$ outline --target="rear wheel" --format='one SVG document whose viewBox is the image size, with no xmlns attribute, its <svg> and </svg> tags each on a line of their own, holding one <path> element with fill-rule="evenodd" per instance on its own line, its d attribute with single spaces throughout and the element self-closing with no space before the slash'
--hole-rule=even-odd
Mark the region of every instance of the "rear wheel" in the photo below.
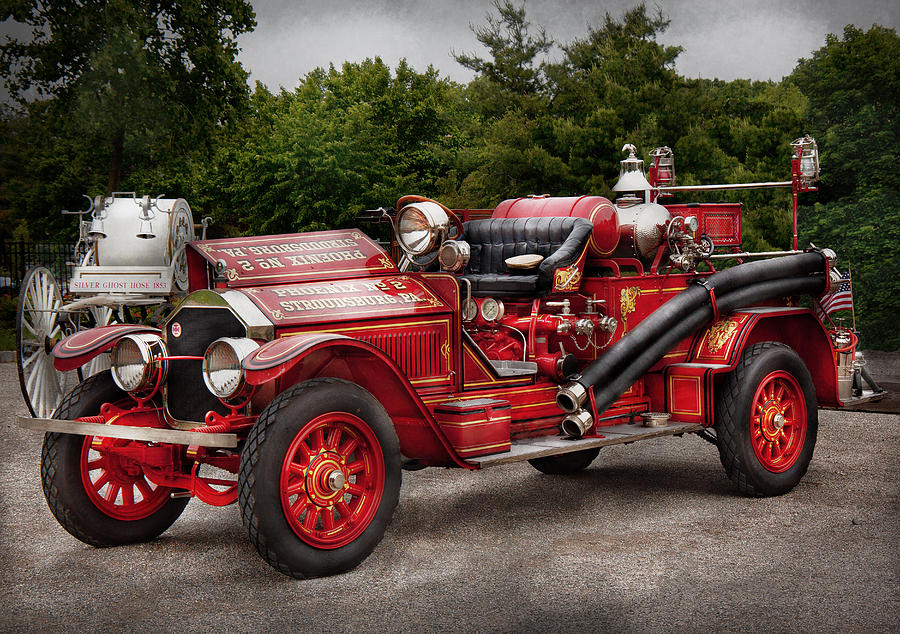
<svg viewBox="0 0 900 634">
<path fill-rule="evenodd" d="M 338 379 L 322 378 L 298 384 L 278 397 L 262 412 L 245 445 L 239 475 L 239 496 L 242 519 L 257 550 L 276 570 L 296 578 L 316 577 L 348 571 L 362 562 L 382 539 L 398 501 L 401 478 L 399 443 L 390 418 L 377 399 L 358 385 Z"/>
<path fill-rule="evenodd" d="M 147 478 L 139 462 L 94 444 L 94 437 L 57 433 L 47 433 L 42 450 L 41 475 L 44 494 L 52 513 L 65 530 L 83 542 L 96 546 L 109 546 L 148 541 L 165 531 L 180 515 L 190 498 L 171 499 L 172 489 L 155 485 Z M 104 403 L 121 401 L 126 395 L 114 384 L 108 371 L 88 378 L 64 398 L 54 417 L 60 419 L 73 419 L 97 414 Z M 116 447 L 130 444 L 129 440 L 114 440 Z"/>
<path fill-rule="evenodd" d="M 810 373 L 796 352 L 784 344 L 772 342 L 754 344 L 744 352 L 736 369 L 727 378 L 718 394 L 715 425 L 721 461 L 731 479 L 742 493 L 752 496 L 778 495 L 790 491 L 804 475 L 812 458 L 818 426 L 816 397 Z"/>
<path fill-rule="evenodd" d="M 563 475 L 575 473 L 583 470 L 587 468 L 599 454 L 600 447 L 534 459 L 528 461 L 532 466 L 543 473 L 551 475 Z"/>
</svg>

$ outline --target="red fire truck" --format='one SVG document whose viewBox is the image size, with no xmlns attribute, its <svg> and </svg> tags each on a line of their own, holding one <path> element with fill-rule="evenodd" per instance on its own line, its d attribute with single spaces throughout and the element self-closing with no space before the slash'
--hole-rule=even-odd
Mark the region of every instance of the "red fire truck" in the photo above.
<svg viewBox="0 0 900 634">
<path fill-rule="evenodd" d="M 282 573 L 300 578 L 338 573 L 356 567 L 379 543 L 397 506 L 403 468 L 452 467 L 475 470 L 524 460 L 546 474 L 568 474 L 587 468 L 604 445 L 697 433 L 717 446 L 726 473 L 740 492 L 753 497 L 790 492 L 808 469 L 817 436 L 817 407 L 838 407 L 877 397 L 878 385 L 863 382 L 853 330 L 824 324 L 810 307 L 838 290 L 834 253 L 824 248 L 797 249 L 796 196 L 813 188 L 819 170 L 815 142 L 808 137 L 795 141 L 790 182 L 676 188 L 671 150 L 655 149 L 647 175 L 633 147 L 622 165 L 614 202 L 598 196 L 556 198 L 539 195 L 504 201 L 493 210 L 453 211 L 430 199 L 410 195 L 374 215 L 392 223 L 396 258 L 358 229 L 190 242 L 187 256 L 190 293 L 160 327 L 115 325 L 77 332 L 53 348 L 55 367 L 66 371 L 109 351 L 112 369 L 85 380 L 63 399 L 52 418 L 20 418 L 20 425 L 45 432 L 41 471 L 44 495 L 58 522 L 77 539 L 100 547 L 151 540 L 171 526 L 193 496 L 211 505 L 237 504 L 251 540 L 265 560 Z M 790 186 L 794 202 L 794 249 L 777 253 L 741 252 L 741 204 L 661 204 L 677 191 L 750 187 Z"/>
</svg>

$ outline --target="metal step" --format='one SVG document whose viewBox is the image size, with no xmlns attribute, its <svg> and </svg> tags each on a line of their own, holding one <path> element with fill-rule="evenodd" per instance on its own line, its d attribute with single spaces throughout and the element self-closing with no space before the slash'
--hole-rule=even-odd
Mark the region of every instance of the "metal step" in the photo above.
<svg viewBox="0 0 900 634">
<path fill-rule="evenodd" d="M 666 427 L 646 427 L 641 424 L 623 424 L 599 428 L 597 437 L 576 440 L 559 436 L 546 436 L 512 441 L 510 451 L 471 458 L 467 461 L 477 464 L 482 468 L 511 463 L 609 445 L 628 443 L 653 438 L 696 432 L 702 430 L 703 426 L 699 424 L 671 422 Z"/>
</svg>

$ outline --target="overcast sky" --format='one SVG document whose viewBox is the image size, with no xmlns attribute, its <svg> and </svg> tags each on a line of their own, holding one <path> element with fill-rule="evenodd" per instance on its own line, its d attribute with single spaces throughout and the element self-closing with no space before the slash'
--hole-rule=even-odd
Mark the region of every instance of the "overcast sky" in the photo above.
<svg viewBox="0 0 900 634">
<path fill-rule="evenodd" d="M 257 30 L 242 37 L 240 61 L 251 74 L 251 81 L 260 80 L 273 90 L 296 87 L 298 78 L 316 67 L 379 56 L 392 67 L 403 57 L 419 72 L 432 63 L 443 75 L 462 82 L 471 78 L 471 73 L 455 62 L 449 52 L 485 52 L 468 26 L 485 24 L 485 14 L 492 9 L 490 0 L 251 0 L 257 15 Z M 659 0 L 646 2 L 648 8 L 659 6 L 672 23 L 660 40 L 685 48 L 677 63 L 678 72 L 689 77 L 722 78 L 779 79 L 793 70 L 797 60 L 824 45 L 826 33 L 842 33 L 844 25 L 852 23 L 865 30 L 875 23 L 897 29 L 900 22 L 900 2 L 894 0 Z M 565 42 L 586 36 L 589 25 L 600 26 L 607 11 L 617 19 L 638 0 L 526 0 L 527 17 L 532 24 L 543 26 L 556 41 Z"/>
<path fill-rule="evenodd" d="M 430 63 L 444 76 L 465 83 L 473 74 L 452 60 L 451 51 L 486 54 L 469 27 L 484 24 L 492 0 L 250 0 L 256 11 L 258 25 L 254 32 L 240 37 L 240 61 L 251 74 L 251 84 L 258 79 L 272 90 L 296 88 L 297 80 L 316 67 L 379 56 L 392 67 L 405 57 L 415 70 L 424 71 Z M 845 25 L 852 23 L 865 30 L 875 23 L 900 30 L 900 0 L 648 0 L 648 8 L 659 6 L 672 22 L 660 40 L 685 48 L 677 61 L 677 71 L 688 77 L 722 78 L 779 79 L 793 70 L 797 60 L 822 47 L 827 33 L 841 34 Z M 564 43 L 587 36 L 588 26 L 600 26 L 607 11 L 617 20 L 639 0 L 525 0 L 528 20 L 535 26 L 541 25 L 554 40 Z M 28 30 L 8 21 L 0 24 L 0 35 L 27 36 Z M 7 102 L 7 91 L 0 85 L 0 101 Z M 558 47 L 550 57 L 559 58 Z"/>
</svg>

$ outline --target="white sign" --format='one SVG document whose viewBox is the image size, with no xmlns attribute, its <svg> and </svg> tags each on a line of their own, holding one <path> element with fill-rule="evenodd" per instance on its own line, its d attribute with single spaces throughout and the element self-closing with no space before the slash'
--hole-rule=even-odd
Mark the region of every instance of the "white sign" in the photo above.
<svg viewBox="0 0 900 634">
<path fill-rule="evenodd" d="M 71 279 L 69 285 L 70 290 L 74 292 L 126 292 L 149 293 L 167 293 L 169 289 L 169 282 L 154 276 L 155 279 L 140 278 L 118 279 L 80 277 Z"/>
</svg>

